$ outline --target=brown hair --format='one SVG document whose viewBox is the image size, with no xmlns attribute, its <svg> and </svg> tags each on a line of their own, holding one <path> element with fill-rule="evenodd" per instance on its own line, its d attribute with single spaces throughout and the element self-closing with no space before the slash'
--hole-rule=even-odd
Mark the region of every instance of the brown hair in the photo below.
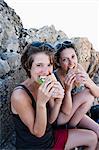
<svg viewBox="0 0 99 150">
<path fill-rule="evenodd" d="M 55 51 L 54 47 L 50 44 L 46 42 L 41 42 L 35 41 L 37 42 L 32 42 L 32 43 L 27 45 L 24 50 L 24 52 L 21 58 L 21 62 L 22 66 L 25 70 L 29 78 L 31 78 L 30 70 L 32 66 L 33 61 L 34 61 L 32 56 L 35 54 L 42 52 L 48 55 L 50 59 L 51 64 L 53 64 L 54 60 L 54 55 Z"/>
<path fill-rule="evenodd" d="M 74 44 L 71 40 L 67 40 L 65 41 L 61 42 L 63 43 L 58 43 L 55 48 L 56 49 L 55 58 L 55 68 L 59 68 L 60 66 L 59 61 L 61 53 L 64 49 L 69 48 L 73 48 L 75 52 L 75 48 L 76 49 Z"/>
</svg>

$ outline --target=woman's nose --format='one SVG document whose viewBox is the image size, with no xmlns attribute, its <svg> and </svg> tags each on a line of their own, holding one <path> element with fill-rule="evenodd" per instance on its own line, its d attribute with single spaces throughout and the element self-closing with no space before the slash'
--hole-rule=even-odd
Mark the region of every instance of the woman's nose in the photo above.
<svg viewBox="0 0 99 150">
<path fill-rule="evenodd" d="M 49 71 L 50 72 L 48 68 L 44 67 L 46 68 L 43 68 L 42 73 L 44 76 L 49 75 Z"/>
<path fill-rule="evenodd" d="M 72 66 L 73 64 L 73 62 L 70 58 L 69 60 L 69 65 Z"/>
<path fill-rule="evenodd" d="M 72 60 L 70 58 L 69 60 L 69 64 L 72 64 Z"/>
</svg>

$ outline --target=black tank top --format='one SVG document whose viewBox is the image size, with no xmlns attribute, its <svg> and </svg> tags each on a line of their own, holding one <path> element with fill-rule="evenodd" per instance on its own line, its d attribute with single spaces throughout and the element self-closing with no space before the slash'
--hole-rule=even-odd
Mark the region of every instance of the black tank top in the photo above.
<svg viewBox="0 0 99 150">
<path fill-rule="evenodd" d="M 28 128 L 21 120 L 19 116 L 20 115 L 13 114 L 13 119 L 15 124 L 16 138 L 16 148 L 22 150 L 31 150 L 29 149 L 34 150 L 47 150 L 52 148 L 54 144 L 54 137 L 53 132 L 52 125 L 48 123 L 47 124 L 46 132 L 45 132 L 44 136 L 43 136 L 39 138 L 32 134 L 30 132 Z M 32 94 L 31 93 L 24 85 L 20 85 L 16 88 L 23 88 L 31 98 L 32 102 L 32 105 L 35 111 L 36 108 L 36 104 Z"/>
</svg>

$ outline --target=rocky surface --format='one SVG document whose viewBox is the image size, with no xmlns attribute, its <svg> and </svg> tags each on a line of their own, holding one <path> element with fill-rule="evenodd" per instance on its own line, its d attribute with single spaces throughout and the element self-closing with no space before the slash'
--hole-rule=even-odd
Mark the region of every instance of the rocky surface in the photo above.
<svg viewBox="0 0 99 150">
<path fill-rule="evenodd" d="M 13 150 L 15 149 L 13 145 L 14 141 L 15 138 L 13 133 L 14 129 L 11 113 L 10 108 L 10 99 L 11 93 L 14 87 L 26 78 L 25 72 L 24 71 L 21 67 L 20 62 L 21 55 L 23 51 L 24 47 L 27 43 L 31 43 L 33 41 L 46 41 L 54 45 L 59 41 L 62 41 L 69 38 L 63 31 L 57 31 L 53 25 L 49 26 L 45 26 L 39 29 L 33 29 L 35 28 L 28 29 L 24 29 L 21 21 L 19 16 L 15 13 L 15 11 L 11 8 L 2 0 L 0 2 L 0 122 L 1 120 L 0 129 L 0 143 L 2 147 L 2 149 Z M 76 46 L 76 50 L 78 57 L 79 61 L 84 67 L 89 74 L 91 78 L 95 81 L 95 83 L 99 85 L 99 52 L 96 52 L 93 47 L 91 42 L 86 38 L 82 37 L 73 37 L 72 39 L 74 42 Z"/>
</svg>

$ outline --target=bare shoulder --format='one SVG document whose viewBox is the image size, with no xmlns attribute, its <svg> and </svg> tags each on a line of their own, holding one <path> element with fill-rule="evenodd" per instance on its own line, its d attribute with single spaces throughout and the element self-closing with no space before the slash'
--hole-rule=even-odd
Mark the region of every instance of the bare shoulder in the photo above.
<svg viewBox="0 0 99 150">
<path fill-rule="evenodd" d="M 31 99 L 30 98 L 26 92 L 22 89 L 14 89 L 14 90 L 11 96 L 11 107 L 13 112 L 17 113 L 18 108 L 19 109 L 26 108 L 26 107 L 31 105 L 32 103 Z"/>
<path fill-rule="evenodd" d="M 13 92 L 11 96 L 11 102 L 14 101 L 19 102 L 23 101 L 21 102 L 25 101 L 23 102 L 27 101 L 30 102 L 32 101 L 28 99 L 30 99 L 28 95 L 25 91 L 26 90 L 24 90 L 20 88 L 19 89 L 15 88 L 13 91 Z"/>
</svg>

